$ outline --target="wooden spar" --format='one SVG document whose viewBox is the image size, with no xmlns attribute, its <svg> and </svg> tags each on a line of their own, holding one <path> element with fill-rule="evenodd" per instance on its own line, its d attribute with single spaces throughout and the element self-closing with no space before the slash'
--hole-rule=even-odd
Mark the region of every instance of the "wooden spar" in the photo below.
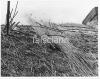
<svg viewBox="0 0 100 79">
<path fill-rule="evenodd" d="M 6 26 L 7 32 L 7 36 L 9 33 L 9 28 L 10 24 L 9 23 L 10 11 L 10 1 L 8 1 L 7 4 L 7 9 L 6 22 L 7 22 Z"/>
</svg>

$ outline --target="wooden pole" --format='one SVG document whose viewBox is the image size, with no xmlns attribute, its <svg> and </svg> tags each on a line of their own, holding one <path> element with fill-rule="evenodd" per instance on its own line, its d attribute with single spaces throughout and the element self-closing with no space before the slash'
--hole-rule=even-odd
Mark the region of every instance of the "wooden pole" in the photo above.
<svg viewBox="0 0 100 79">
<path fill-rule="evenodd" d="M 7 36 L 9 33 L 9 28 L 10 24 L 9 23 L 10 11 L 10 1 L 8 1 L 7 4 L 7 12 L 6 19 L 7 25 L 6 23 L 7 32 Z"/>
</svg>

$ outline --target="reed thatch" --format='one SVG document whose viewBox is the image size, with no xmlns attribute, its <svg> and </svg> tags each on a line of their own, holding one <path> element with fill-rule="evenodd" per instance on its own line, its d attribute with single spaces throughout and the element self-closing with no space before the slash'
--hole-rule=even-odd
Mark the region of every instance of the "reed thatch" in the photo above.
<svg viewBox="0 0 100 79">
<path fill-rule="evenodd" d="M 69 77 L 76 76 L 98 76 L 98 39 L 97 41 L 98 36 L 98 34 L 97 36 L 98 31 L 97 29 L 88 27 L 87 25 L 77 24 L 57 24 L 48 22 L 48 24 L 47 25 L 43 23 L 39 22 L 36 21 L 31 18 L 30 19 L 31 25 L 29 26 L 16 26 L 16 30 L 12 30 L 10 35 L 5 35 L 2 30 L 1 37 L 1 76 L 71 76 Z M 60 38 L 67 41 L 64 42 L 64 44 L 61 40 L 60 43 L 52 42 L 50 38 Z M 42 42 L 40 41 L 35 42 L 37 43 L 33 43 L 33 37 L 37 37 L 40 40 L 42 40 Z M 49 39 L 48 42 L 43 42 L 45 41 L 44 38 Z"/>
</svg>

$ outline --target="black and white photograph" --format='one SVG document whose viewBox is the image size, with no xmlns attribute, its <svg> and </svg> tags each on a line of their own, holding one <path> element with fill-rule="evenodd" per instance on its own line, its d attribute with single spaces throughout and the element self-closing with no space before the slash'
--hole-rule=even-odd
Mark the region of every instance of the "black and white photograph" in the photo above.
<svg viewBox="0 0 100 79">
<path fill-rule="evenodd" d="M 99 70 L 98 68 L 99 66 L 98 59 L 99 61 L 98 52 L 98 2 L 99 0 L 0 0 L 0 5 L 1 13 L 0 18 L 1 18 L 0 22 L 1 31 L 0 29 L 1 35 L 0 34 L 1 48 L 1 53 L 0 62 L 1 60 L 0 67 L 1 77 L 36 77 L 34 78 L 41 77 L 58 77 L 62 78 L 77 77 L 89 77 L 98 77 L 99 75 Z"/>
</svg>

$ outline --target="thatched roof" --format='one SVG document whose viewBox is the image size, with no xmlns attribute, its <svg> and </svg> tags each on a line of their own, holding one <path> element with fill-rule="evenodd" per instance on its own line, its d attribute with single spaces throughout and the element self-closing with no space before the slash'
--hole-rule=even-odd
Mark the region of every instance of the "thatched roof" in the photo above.
<svg viewBox="0 0 100 79">
<path fill-rule="evenodd" d="M 83 21 L 82 24 L 86 24 L 85 25 L 89 22 L 93 21 L 94 20 L 98 20 L 98 7 L 94 7 L 86 17 Z"/>
</svg>

